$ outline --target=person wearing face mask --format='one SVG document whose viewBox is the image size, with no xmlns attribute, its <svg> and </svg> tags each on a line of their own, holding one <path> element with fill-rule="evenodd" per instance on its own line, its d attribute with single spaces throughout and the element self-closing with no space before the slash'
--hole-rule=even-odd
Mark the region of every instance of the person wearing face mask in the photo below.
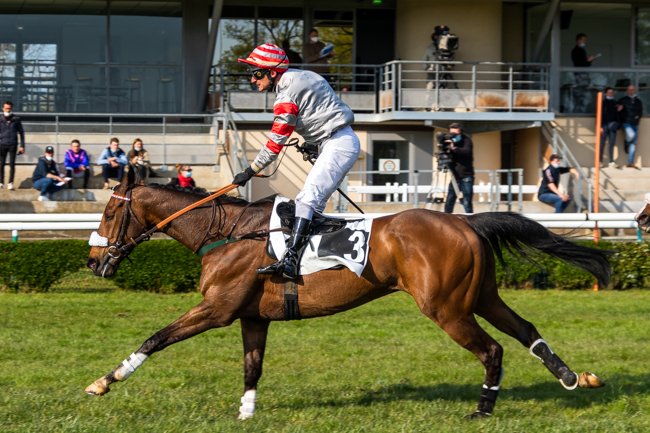
<svg viewBox="0 0 650 433">
<path fill-rule="evenodd" d="M 184 189 L 191 189 L 196 188 L 195 180 L 192 178 L 193 172 L 191 165 L 177 163 L 176 165 L 177 177 L 172 178 L 168 185 L 169 185 Z"/>
<path fill-rule="evenodd" d="M 585 72 L 574 72 L 575 81 L 574 102 L 574 112 L 583 113 L 587 111 L 587 106 L 590 99 L 588 92 L 588 88 L 591 82 L 589 74 Z M 576 44 L 571 52 L 571 58 L 574 67 L 590 67 L 592 63 L 596 56 L 587 55 L 586 47 L 587 43 L 587 35 L 583 33 L 578 33 L 576 36 Z"/>
<path fill-rule="evenodd" d="M 557 154 L 550 155 L 549 165 L 542 171 L 542 181 L 538 193 L 538 197 L 539 201 L 550 205 L 555 208 L 555 213 L 563 213 L 570 203 L 571 197 L 567 194 L 561 192 L 559 188 L 560 176 L 565 173 L 572 173 L 578 179 L 580 174 L 575 168 L 569 167 L 562 167 L 560 164 L 562 157 Z"/>
<path fill-rule="evenodd" d="M 602 164 L 605 151 L 605 146 L 607 139 L 609 142 L 608 154 L 609 160 L 609 167 L 616 167 L 614 156 L 614 149 L 616 145 L 616 139 L 617 131 L 619 128 L 619 111 L 617 102 L 614 95 L 614 89 L 610 87 L 606 87 L 604 97 L 602 101 L 601 131 L 600 144 L 600 163 Z"/>
<path fill-rule="evenodd" d="M 303 48 L 304 56 L 304 61 L 309 65 L 305 68 L 323 76 L 326 81 L 330 82 L 329 69 L 328 63 L 330 58 L 334 56 L 334 52 L 332 49 L 324 55 L 323 51 L 326 47 L 326 44 L 320 40 L 318 30 L 312 28 L 308 35 L 308 40 L 306 44 L 305 43 Z"/>
<path fill-rule="evenodd" d="M 25 141 L 23 125 L 20 118 L 13 114 L 13 104 L 10 100 L 3 103 L 3 114 L 0 120 L 0 189 L 4 187 L 4 169 L 7 156 L 9 156 L 9 181 L 6 186 L 8 190 L 14 190 L 15 165 L 16 155 L 25 153 Z"/>
<path fill-rule="evenodd" d="M 449 134 L 451 139 L 447 141 L 451 158 L 451 162 L 449 168 L 455 180 L 462 195 L 461 202 L 464 208 L 465 212 L 469 214 L 473 213 L 473 205 L 472 201 L 473 197 L 474 170 L 473 163 L 473 143 L 470 137 L 462 133 L 462 126 L 458 123 L 453 123 L 449 125 Z M 444 213 L 452 213 L 457 199 L 457 194 L 453 182 L 449 182 L 447 196 L 444 208 Z"/>
<path fill-rule="evenodd" d="M 641 99 L 638 97 L 635 85 L 629 84 L 626 90 L 626 96 L 622 97 L 618 102 L 620 111 L 622 128 L 624 132 L 625 141 L 624 142 L 624 149 L 627 154 L 627 163 L 626 167 L 641 170 L 635 163 L 636 150 L 638 139 L 638 128 L 643 112 L 643 105 Z"/>
<path fill-rule="evenodd" d="M 289 69 L 286 53 L 278 45 L 264 44 L 254 49 L 247 58 L 237 59 L 251 68 L 251 84 L 255 85 L 259 92 L 276 91 L 276 97 L 273 108 L 274 120 L 268 140 L 248 168 L 234 177 L 232 184 L 243 186 L 259 172 L 276 160 L 283 147 L 288 144 L 294 131 L 301 135 L 305 142 L 318 147 L 318 156 L 301 189 L 295 199 L 295 217 L 292 233 L 287 242 L 287 250 L 279 261 L 258 269 L 259 274 L 280 274 L 290 280 L 295 280 L 299 272 L 299 253 L 307 241 L 314 212 L 322 212 L 328 200 L 356 161 L 360 151 L 360 141 L 350 126 L 354 121 L 354 113 L 336 94 L 328 83 L 320 75 L 308 70 Z"/>
<path fill-rule="evenodd" d="M 44 155 L 39 158 L 32 177 L 33 187 L 41 192 L 37 201 L 50 201 L 52 194 L 62 189 L 65 184 L 72 179 L 59 172 L 57 164 L 54 160 L 54 148 L 51 146 L 47 146 L 44 151 Z"/>
</svg>

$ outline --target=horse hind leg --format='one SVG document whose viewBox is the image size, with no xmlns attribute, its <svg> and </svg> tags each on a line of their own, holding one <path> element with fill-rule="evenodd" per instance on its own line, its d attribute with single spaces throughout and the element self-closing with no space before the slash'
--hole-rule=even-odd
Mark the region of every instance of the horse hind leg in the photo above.
<svg viewBox="0 0 650 433">
<path fill-rule="evenodd" d="M 519 316 L 505 304 L 496 291 L 496 284 L 492 290 L 482 291 L 477 302 L 476 313 L 501 331 L 516 339 L 523 345 L 528 348 L 531 355 L 541 360 L 543 364 L 560 382 L 565 389 L 572 390 L 577 387 L 586 388 L 596 388 L 605 385 L 594 373 L 584 372 L 579 375 L 569 368 L 565 362 L 556 354 L 552 350 L 548 344 L 541 336 L 534 325 Z"/>
<path fill-rule="evenodd" d="M 100 396 L 109 392 L 111 384 L 118 381 L 124 381 L 139 368 L 150 355 L 174 343 L 191 337 L 214 327 L 223 326 L 214 320 L 214 310 L 211 305 L 203 301 L 171 324 L 157 332 L 143 343 L 139 349 L 128 357 L 112 371 L 96 380 L 85 389 L 87 394 Z"/>
</svg>

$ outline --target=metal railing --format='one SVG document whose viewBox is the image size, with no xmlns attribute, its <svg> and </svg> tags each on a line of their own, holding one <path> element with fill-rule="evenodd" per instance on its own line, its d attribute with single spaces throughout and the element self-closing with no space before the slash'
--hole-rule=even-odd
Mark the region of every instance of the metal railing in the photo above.
<svg viewBox="0 0 650 433">
<path fill-rule="evenodd" d="M 329 81 L 336 92 L 357 112 L 381 113 L 390 111 L 435 110 L 503 111 L 532 111 L 547 112 L 549 105 L 549 63 L 523 63 L 436 61 L 432 62 L 416 61 L 392 61 L 381 65 L 353 64 L 329 65 L 327 72 L 321 73 Z M 211 93 L 225 96 L 234 111 L 272 112 L 274 96 L 259 92 L 250 85 L 250 74 L 242 71 L 241 66 L 213 66 L 210 82 Z M 308 67 L 305 65 L 292 65 L 292 67 Z"/>
<path fill-rule="evenodd" d="M 377 201 L 411 203 L 413 207 L 418 207 L 422 201 L 433 201 L 437 195 L 446 193 L 451 177 L 451 173 L 438 170 L 401 170 L 388 173 L 383 171 L 373 170 L 365 171 L 350 171 L 342 183 L 340 188 L 346 195 L 349 193 L 358 194 L 362 201 Z M 489 203 L 491 211 L 498 211 L 500 206 L 505 205 L 507 210 L 511 211 L 515 203 L 519 212 L 523 212 L 523 194 L 536 194 L 538 188 L 534 185 L 523 185 L 523 168 L 511 169 L 475 170 L 475 173 L 488 179 L 488 183 L 482 182 L 474 185 L 474 194 L 486 194 L 485 201 Z M 410 183 L 388 182 L 383 185 L 374 185 L 369 180 L 373 174 L 390 175 L 408 174 Z M 347 212 L 349 203 L 339 194 L 336 199 L 335 209 L 339 212 Z M 421 174 L 431 178 L 430 182 L 423 183 L 420 179 Z M 506 178 L 502 184 L 502 176 Z"/>
</svg>

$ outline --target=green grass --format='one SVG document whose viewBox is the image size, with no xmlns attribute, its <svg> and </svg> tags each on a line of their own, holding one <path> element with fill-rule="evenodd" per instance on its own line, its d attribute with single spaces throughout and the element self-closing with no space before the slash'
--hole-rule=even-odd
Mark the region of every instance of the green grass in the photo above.
<svg viewBox="0 0 650 433">
<path fill-rule="evenodd" d="M 594 390 L 565 391 L 546 369 L 514 340 L 487 326 L 488 331 L 505 347 L 505 378 L 493 418 L 468 422 L 462 417 L 474 410 L 484 375 L 479 362 L 420 314 L 410 298 L 400 293 L 333 317 L 271 325 L 264 374 L 258 392 L 258 409 L 254 419 L 243 422 L 235 420 L 243 388 L 240 331 L 238 325 L 209 332 L 170 347 L 150 358 L 127 382 L 114 384 L 110 393 L 102 397 L 89 397 L 82 391 L 90 382 L 112 369 L 152 334 L 200 301 L 199 294 L 162 295 L 104 290 L 92 293 L 88 291 L 41 294 L 0 294 L 0 432 L 13 432 L 473 432 L 650 432 L 650 346 L 647 341 L 650 324 L 650 291 L 602 292 L 504 291 L 504 298 L 517 312 L 535 324 L 552 348 L 576 371 L 592 370 L 606 381 L 607 387 Z"/>
</svg>

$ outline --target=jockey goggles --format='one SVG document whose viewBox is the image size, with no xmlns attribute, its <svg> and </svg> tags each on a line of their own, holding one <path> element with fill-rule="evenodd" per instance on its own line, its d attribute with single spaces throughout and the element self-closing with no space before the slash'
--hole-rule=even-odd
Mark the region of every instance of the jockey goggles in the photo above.
<svg viewBox="0 0 650 433">
<path fill-rule="evenodd" d="M 252 77 L 256 80 L 260 80 L 264 78 L 266 76 L 270 76 L 270 72 L 276 68 L 284 62 L 287 57 L 285 53 L 285 56 L 275 65 L 271 67 L 267 68 L 262 68 L 256 69 L 251 71 Z"/>
</svg>

